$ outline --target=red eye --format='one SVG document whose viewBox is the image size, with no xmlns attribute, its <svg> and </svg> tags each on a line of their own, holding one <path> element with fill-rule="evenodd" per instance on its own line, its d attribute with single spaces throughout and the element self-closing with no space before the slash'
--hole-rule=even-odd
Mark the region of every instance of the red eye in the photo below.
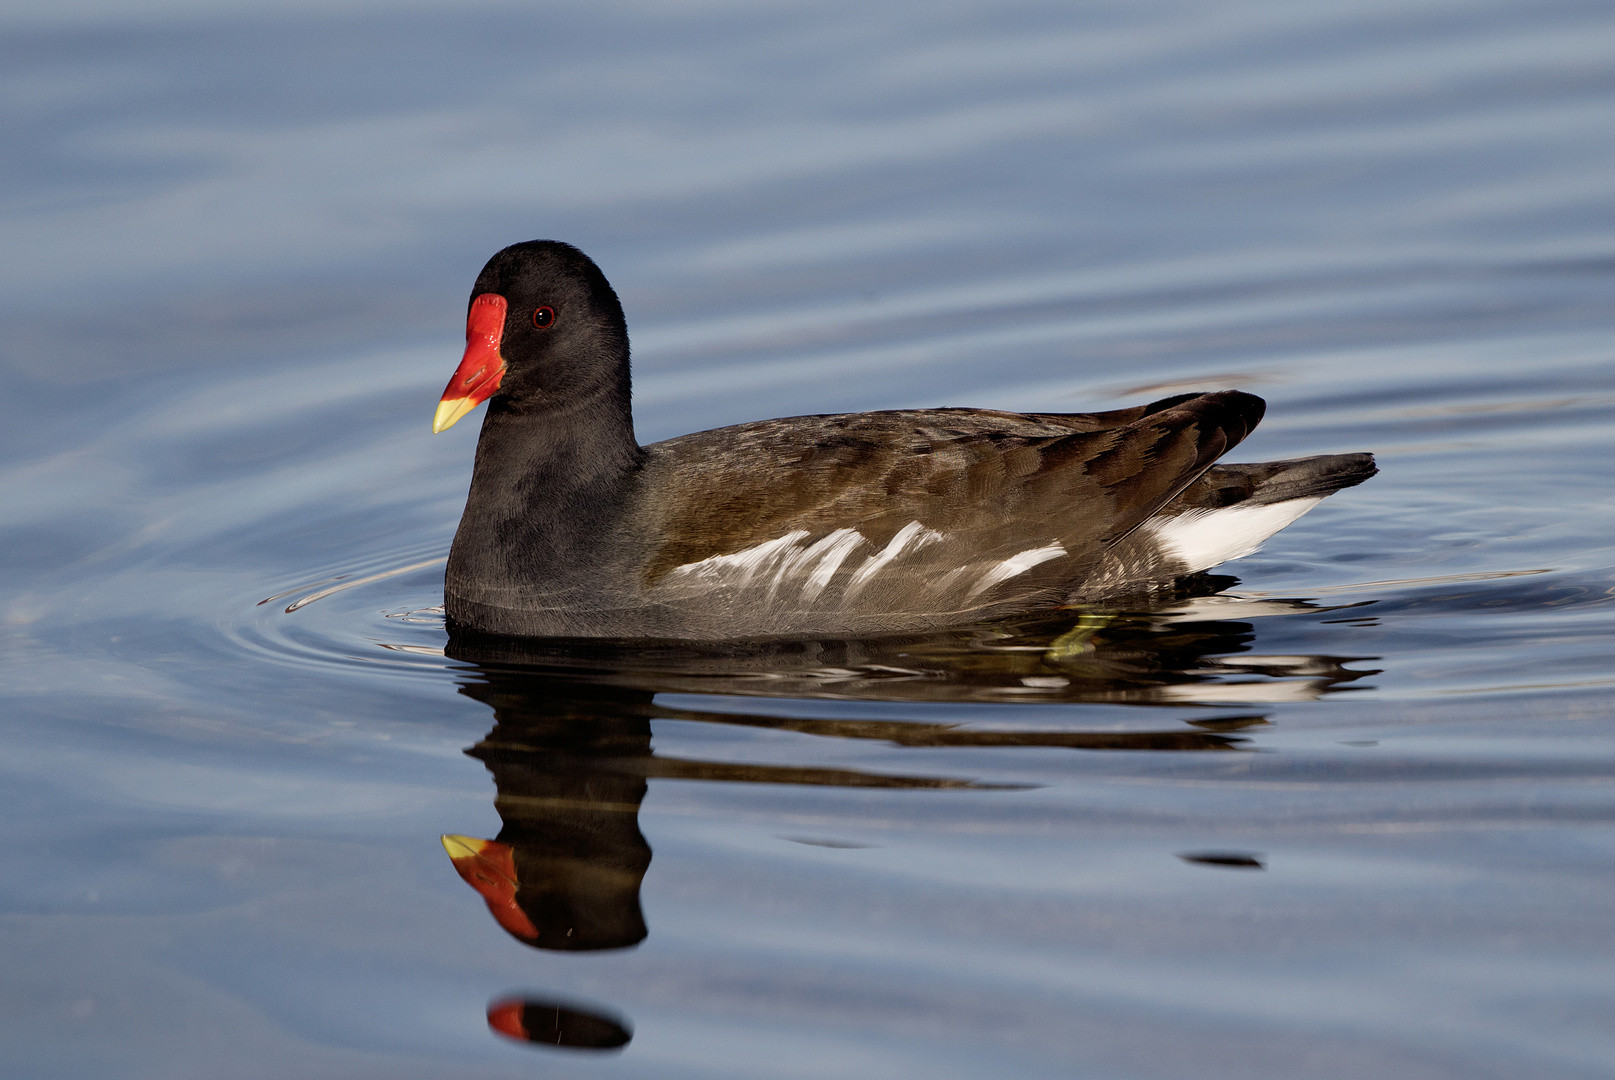
<svg viewBox="0 0 1615 1080">
<path fill-rule="evenodd" d="M 555 318 L 554 309 L 548 306 L 541 306 L 535 310 L 532 317 L 533 325 L 540 329 L 546 329 L 553 325 Z"/>
</svg>

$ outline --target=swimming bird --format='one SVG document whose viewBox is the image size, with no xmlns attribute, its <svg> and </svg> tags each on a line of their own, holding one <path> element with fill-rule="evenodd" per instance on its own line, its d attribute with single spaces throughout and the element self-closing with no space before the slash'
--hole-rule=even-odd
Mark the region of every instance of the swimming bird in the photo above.
<svg viewBox="0 0 1615 1080">
<path fill-rule="evenodd" d="M 468 308 L 465 355 L 441 398 L 432 429 L 442 431 L 487 401 L 467 503 L 451 548 L 444 581 L 450 627 L 508 636 L 712 640 L 789 636 L 862 636 L 930 629 L 1136 594 L 1249 553 L 1328 495 L 1376 473 L 1371 454 L 1345 454 L 1259 464 L 1215 464 L 1254 428 L 1266 408 L 1261 398 L 1242 392 L 1185 393 L 1131 408 L 1088 414 L 1018 413 L 963 407 L 763 419 L 640 446 L 631 413 L 629 341 L 621 303 L 600 269 L 578 249 L 556 241 L 530 241 L 496 252 L 475 280 Z"/>
</svg>

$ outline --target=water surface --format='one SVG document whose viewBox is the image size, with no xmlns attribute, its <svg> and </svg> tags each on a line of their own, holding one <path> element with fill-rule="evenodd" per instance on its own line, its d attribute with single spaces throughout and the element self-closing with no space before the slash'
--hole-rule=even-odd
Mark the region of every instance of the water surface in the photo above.
<svg viewBox="0 0 1615 1080">
<path fill-rule="evenodd" d="M 30 1077 L 1462 1077 L 1597 1077 L 1615 1072 L 1615 740 L 1612 735 L 1615 173 L 1615 23 L 1605 4 L 1512 2 L 744 5 L 103 4 L 0 11 L 5 157 L 0 169 L 0 343 L 9 409 L 0 437 L 5 636 L 0 1021 L 10 1075 Z M 644 441 L 761 416 L 888 407 L 1112 408 L 1188 389 L 1243 387 L 1269 400 L 1268 418 L 1236 459 L 1372 450 L 1382 475 L 1332 498 L 1253 555 L 1152 604 L 878 642 L 757 643 L 743 650 L 449 643 L 441 622 L 441 565 L 465 493 L 476 424 L 431 437 L 429 413 L 458 357 L 466 289 L 492 250 L 539 235 L 577 242 L 624 296 L 635 348 L 637 428 Z M 457 876 L 439 835 L 502 842 L 525 886 L 524 926 Z"/>
</svg>

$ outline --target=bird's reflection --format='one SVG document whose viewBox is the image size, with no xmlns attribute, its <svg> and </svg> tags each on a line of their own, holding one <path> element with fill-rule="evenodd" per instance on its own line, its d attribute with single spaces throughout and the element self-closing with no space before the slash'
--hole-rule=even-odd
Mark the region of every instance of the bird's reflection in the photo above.
<svg viewBox="0 0 1615 1080">
<path fill-rule="evenodd" d="M 1042 746 L 1089 750 L 1238 752 L 1250 741 L 1242 731 L 1265 722 L 1262 703 L 1313 699 L 1373 672 L 1345 668 L 1351 657 L 1251 655 L 1252 623 L 1215 616 L 1240 610 L 1237 599 L 1189 595 L 1142 614 L 1074 613 L 935 634 L 859 641 L 776 641 L 724 645 L 531 641 L 453 634 L 446 655 L 471 665 L 460 692 L 491 707 L 496 723 L 467 753 L 483 762 L 493 777 L 502 829 L 494 840 L 448 834 L 443 842 L 459 874 L 481 894 L 498 924 L 523 943 L 544 950 L 608 950 L 635 946 L 648 935 L 638 893 L 653 856 L 636 819 L 650 779 L 665 779 L 905 789 L 981 789 L 1025 786 L 981 783 L 966 776 L 901 775 L 780 763 L 750 764 L 677 758 L 653 752 L 651 721 L 665 719 L 789 731 L 821 737 L 879 740 L 902 746 L 975 748 Z M 708 710 L 657 703 L 658 693 L 882 701 L 1248 706 L 1154 730 L 978 729 L 961 724 L 849 717 L 826 719 L 724 708 Z M 543 1044 L 564 1037 L 525 1013 L 513 1004 L 489 1019 L 501 1034 L 544 1028 Z M 1317 611 L 1307 602 L 1262 600 L 1251 615 Z"/>
<path fill-rule="evenodd" d="M 917 702 L 1010 702 L 1160 705 L 1260 704 L 1313 700 L 1371 672 L 1346 669 L 1354 657 L 1254 654 L 1249 649 L 1256 632 L 1249 618 L 1337 611 L 1302 600 L 1240 597 L 1216 592 L 1234 579 L 1200 575 L 1198 591 L 1180 593 L 1143 612 L 1061 612 L 923 635 L 847 640 L 765 640 L 735 643 L 570 641 L 498 638 L 453 632 L 445 655 L 475 664 L 485 676 L 525 676 L 534 688 L 546 679 L 674 693 Z"/>
<path fill-rule="evenodd" d="M 633 946 L 647 934 L 637 894 L 652 855 L 636 820 L 646 790 L 651 730 L 643 708 L 650 696 L 641 691 L 596 686 L 581 694 L 553 681 L 534 682 L 503 673 L 461 689 L 494 708 L 495 728 L 466 753 L 481 760 L 493 776 L 502 828 L 493 842 L 456 835 L 443 840 L 459 873 L 483 895 L 498 924 L 527 945 L 556 950 L 593 950 Z"/>
<path fill-rule="evenodd" d="M 602 1010 L 537 998 L 516 996 L 493 1001 L 488 1007 L 487 1018 L 490 1029 L 510 1039 L 550 1047 L 605 1051 L 620 1049 L 630 1041 L 633 1032 L 624 1019 Z"/>
</svg>

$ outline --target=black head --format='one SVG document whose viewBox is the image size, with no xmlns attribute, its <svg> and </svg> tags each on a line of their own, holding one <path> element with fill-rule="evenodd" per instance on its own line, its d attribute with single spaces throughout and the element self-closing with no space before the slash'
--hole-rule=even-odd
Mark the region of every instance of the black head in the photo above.
<svg viewBox="0 0 1615 1080">
<path fill-rule="evenodd" d="M 598 266 L 576 247 L 556 241 L 536 240 L 509 246 L 493 256 L 478 275 L 470 301 L 490 292 L 506 300 L 505 323 L 498 349 L 507 369 L 496 394 L 489 400 L 490 410 L 552 410 L 595 400 L 604 394 L 628 399 L 629 347 L 624 315 L 617 296 Z"/>
</svg>

